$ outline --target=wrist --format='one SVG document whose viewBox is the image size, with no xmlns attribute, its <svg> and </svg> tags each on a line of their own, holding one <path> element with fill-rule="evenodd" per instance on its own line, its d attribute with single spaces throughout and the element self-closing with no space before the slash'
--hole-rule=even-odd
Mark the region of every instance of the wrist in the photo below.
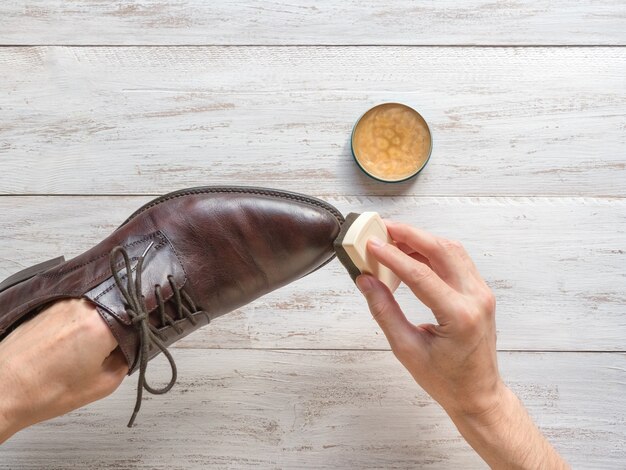
<svg viewBox="0 0 626 470">
<path fill-rule="evenodd" d="M 495 394 L 483 403 L 483 408 L 468 411 L 464 410 L 456 413 L 448 413 L 458 430 L 465 439 L 492 468 L 529 468 L 525 465 L 517 466 L 512 465 L 510 454 L 512 453 L 510 447 L 519 447 L 519 443 L 510 438 L 512 428 L 524 428 L 514 417 L 517 397 L 502 383 Z"/>
<path fill-rule="evenodd" d="M 467 402 L 452 407 L 446 408 L 446 411 L 456 425 L 461 426 L 475 428 L 491 428 L 504 421 L 505 421 L 515 407 L 518 400 L 514 393 L 501 381 L 497 382 L 490 393 L 485 393 Z"/>
<path fill-rule="evenodd" d="M 466 420 L 470 420 L 480 424 L 487 424 L 493 420 L 499 418 L 505 411 L 511 400 L 514 395 L 498 376 L 493 380 L 483 384 L 477 384 L 473 390 L 463 390 L 463 392 L 456 392 L 453 396 L 446 400 L 440 401 L 440 403 L 453 421 Z"/>
</svg>

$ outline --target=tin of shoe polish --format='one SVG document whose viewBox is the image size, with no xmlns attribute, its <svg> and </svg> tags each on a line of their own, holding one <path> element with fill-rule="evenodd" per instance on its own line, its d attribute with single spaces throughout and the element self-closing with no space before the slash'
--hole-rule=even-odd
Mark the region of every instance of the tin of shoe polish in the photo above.
<svg viewBox="0 0 626 470">
<path fill-rule="evenodd" d="M 399 103 L 384 103 L 371 108 L 359 118 L 354 127 L 351 138 L 351 148 L 354 159 L 363 172 L 375 179 L 382 182 L 400 182 L 408 180 L 416 175 L 426 166 L 432 151 L 432 139 L 430 130 L 427 123 L 419 113 L 409 106 Z"/>
</svg>

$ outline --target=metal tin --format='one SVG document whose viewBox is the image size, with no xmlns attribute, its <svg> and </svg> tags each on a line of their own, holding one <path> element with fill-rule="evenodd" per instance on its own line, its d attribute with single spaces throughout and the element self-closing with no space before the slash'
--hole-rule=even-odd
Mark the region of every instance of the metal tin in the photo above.
<svg viewBox="0 0 626 470">
<path fill-rule="evenodd" d="M 414 177 L 422 171 L 430 159 L 433 147 L 432 134 L 428 125 L 428 124 L 421 114 L 411 107 L 402 103 L 392 102 L 384 102 L 386 103 L 381 103 L 369 109 L 359 117 L 354 126 L 351 135 L 351 152 L 355 162 L 366 175 L 378 181 L 386 183 L 398 183 L 406 181 Z M 366 170 L 360 163 L 355 151 L 354 144 L 354 139 L 355 133 L 363 117 L 373 110 L 385 105 L 397 105 L 408 109 L 414 113 L 423 124 L 427 132 L 430 144 L 426 158 L 423 163 L 415 172 L 404 178 L 396 180 L 388 180 L 375 175 Z"/>
</svg>

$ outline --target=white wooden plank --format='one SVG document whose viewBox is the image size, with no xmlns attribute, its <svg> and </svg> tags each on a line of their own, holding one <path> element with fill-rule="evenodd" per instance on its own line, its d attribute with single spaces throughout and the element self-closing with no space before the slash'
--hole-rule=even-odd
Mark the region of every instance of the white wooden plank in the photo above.
<svg viewBox="0 0 626 470">
<path fill-rule="evenodd" d="M 413 224 L 448 237 L 462 240 L 497 296 L 499 347 L 503 349 L 538 350 L 623 350 L 626 333 L 626 300 L 624 288 L 626 280 L 626 199 L 552 198 L 492 198 L 338 197 L 326 199 L 343 212 L 377 210 L 387 217 Z M 387 344 L 368 312 L 364 301 L 339 263 L 335 261 L 323 269 L 216 321 L 212 325 L 180 342 L 180 347 L 225 348 L 316 348 L 351 349 L 388 348 Z M 73 256 L 92 246 L 110 233 L 136 208 L 150 198 L 144 197 L 0 197 L 0 279 L 26 266 L 62 254 Z M 431 321 L 431 314 L 402 286 L 398 291 L 400 301 L 415 322 Z"/>
<path fill-rule="evenodd" d="M 130 2 L 77 0 L 70 2 L 59 0 L 4 1 L 0 5 L 0 44 L 127 44 L 436 44 L 625 44 L 626 5 L 621 1 L 599 0 L 576 2 L 562 0 L 547 2 L 536 0 L 520 2 L 497 2 L 482 0 L 433 0 L 417 2 L 408 0 L 364 1 L 328 1 L 311 3 L 300 0 L 247 0 L 208 2 L 200 0 L 169 1 L 143 0 Z"/>
<path fill-rule="evenodd" d="M 68 415 L 23 431 L 3 445 L 0 469 L 75 469 L 82 468 L 119 469 L 262 468 L 288 469 L 381 468 L 463 468 L 487 468 L 460 437 L 443 411 L 418 387 L 390 352 L 354 352 L 177 350 L 175 354 L 179 367 L 179 382 L 169 394 L 146 399 L 136 427 L 129 431 L 125 425 L 134 401 L 135 377 L 128 378 L 113 396 Z M 574 468 L 621 469 L 626 458 L 625 393 L 626 356 L 622 354 L 544 353 L 508 353 L 499 355 L 504 378 L 525 403 L 541 429 Z M 167 372 L 163 361 L 152 362 L 150 376 L 164 380 Z"/>
<path fill-rule="evenodd" d="M 317 194 L 517 195 L 626 195 L 626 142 L 625 123 L 626 49 L 622 48 L 323 48 L 52 48 L 0 48 L 0 157 L 3 163 L 0 193 L 152 193 L 196 185 L 230 183 L 277 186 Z M 377 102 L 395 100 L 414 105 L 433 127 L 434 151 L 430 163 L 417 180 L 397 185 L 380 184 L 363 175 L 350 157 L 349 140 L 352 125 L 361 113 Z"/>
</svg>

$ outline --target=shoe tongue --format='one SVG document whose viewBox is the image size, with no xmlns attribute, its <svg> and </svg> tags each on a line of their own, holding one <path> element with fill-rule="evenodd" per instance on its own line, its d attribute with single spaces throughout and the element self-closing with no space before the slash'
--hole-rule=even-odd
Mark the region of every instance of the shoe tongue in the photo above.
<svg viewBox="0 0 626 470">
<path fill-rule="evenodd" d="M 141 275 L 142 293 L 146 309 L 150 313 L 157 308 L 158 304 L 154 287 L 160 284 L 162 299 L 166 303 L 174 294 L 171 284 L 167 277 L 173 277 L 173 281 L 179 290 L 186 282 L 186 274 L 178 257 L 170 242 L 163 233 L 159 231 L 144 237 L 129 241 L 123 246 L 131 261 L 133 283 L 137 273 L 135 269 L 139 259 L 145 252 Z M 99 306 L 107 310 L 123 324 L 130 325 L 132 320 L 126 311 L 127 307 L 125 299 L 115 282 L 111 272 L 108 278 L 83 295 Z M 127 275 L 121 255 L 116 266 L 125 289 L 127 282 Z M 152 242 L 153 245 L 146 251 Z"/>
</svg>

